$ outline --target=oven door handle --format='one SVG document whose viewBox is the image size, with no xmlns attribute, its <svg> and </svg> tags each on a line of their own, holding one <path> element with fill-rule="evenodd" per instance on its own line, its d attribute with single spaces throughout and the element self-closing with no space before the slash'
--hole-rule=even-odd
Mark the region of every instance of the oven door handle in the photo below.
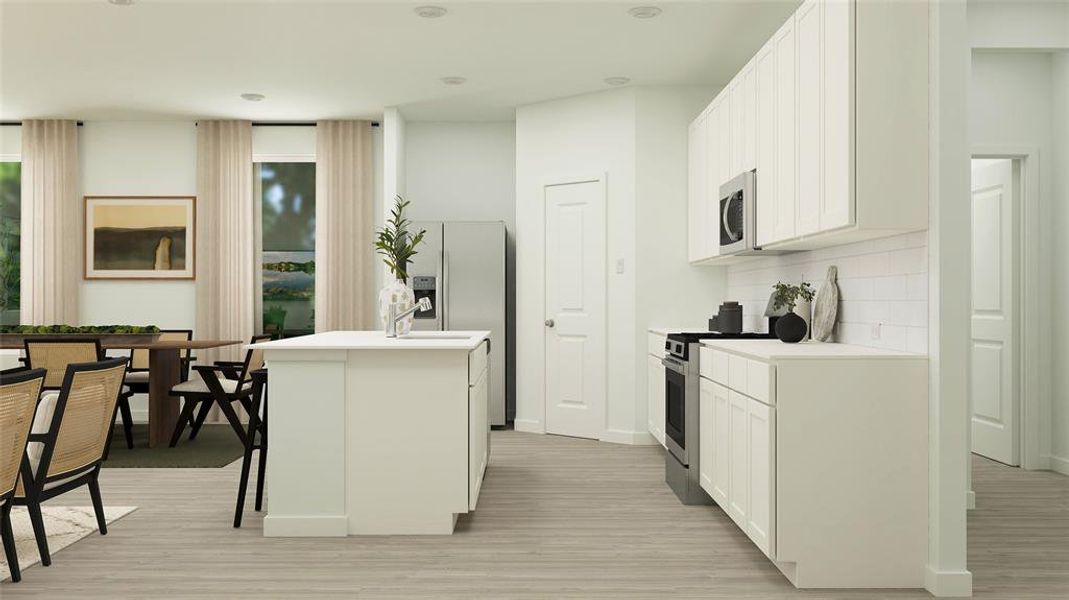
<svg viewBox="0 0 1069 600">
<path fill-rule="evenodd" d="M 685 376 L 688 371 L 688 366 L 686 362 L 666 356 L 667 357 L 662 358 L 662 364 L 665 368 L 681 374 Z"/>
</svg>

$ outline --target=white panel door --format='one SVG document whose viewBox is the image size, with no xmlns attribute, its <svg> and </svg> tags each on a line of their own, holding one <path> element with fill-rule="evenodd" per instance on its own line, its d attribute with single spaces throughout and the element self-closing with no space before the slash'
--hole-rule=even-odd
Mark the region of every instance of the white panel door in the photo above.
<svg viewBox="0 0 1069 600">
<path fill-rule="evenodd" d="M 665 445 L 665 435 L 664 431 L 666 414 L 665 368 L 661 362 L 661 358 L 653 355 L 647 355 L 647 371 L 648 429 L 651 435 L 663 446 Z"/>
<path fill-rule="evenodd" d="M 776 121 L 775 117 L 776 99 L 775 93 L 776 71 L 775 37 L 759 51 L 754 60 L 754 77 L 756 85 L 755 122 L 756 131 L 755 166 L 760 189 L 756 197 L 756 242 L 759 247 L 775 241 L 777 194 L 775 161 L 777 148 L 776 139 Z"/>
<path fill-rule="evenodd" d="M 799 236 L 819 232 L 822 204 L 822 130 L 823 126 L 822 69 L 822 0 L 807 0 L 795 14 L 797 81 L 797 180 L 796 231 Z"/>
<path fill-rule="evenodd" d="M 706 224 L 705 228 L 706 240 L 706 256 L 713 257 L 719 255 L 720 207 L 720 186 L 726 181 L 724 177 L 727 170 L 725 163 L 728 155 L 727 141 L 729 134 L 727 115 L 729 106 L 726 90 L 712 102 L 712 106 L 708 114 L 707 153 L 708 175 L 706 194 Z"/>
<path fill-rule="evenodd" d="M 699 379 L 699 484 L 712 498 L 714 492 L 713 475 L 715 468 L 714 458 L 715 454 L 714 444 L 715 436 L 714 424 L 715 406 L 714 400 L 716 384 L 703 377 Z"/>
<path fill-rule="evenodd" d="M 545 185 L 545 304 L 546 432 L 550 433 L 596 439 L 605 432 L 606 363 L 606 261 L 605 184 L 603 178 Z"/>
<path fill-rule="evenodd" d="M 775 170 L 774 174 L 775 210 L 772 240 L 777 241 L 788 240 L 796 236 L 797 183 L 796 178 L 797 150 L 796 56 L 794 20 L 788 20 L 773 38 L 775 57 Z"/>
<path fill-rule="evenodd" d="M 740 109 L 742 113 L 740 117 L 740 133 L 739 150 L 741 154 L 741 161 L 739 165 L 739 173 L 756 169 L 756 144 L 757 132 L 756 109 L 756 74 L 755 61 L 750 61 L 739 74 L 740 82 Z"/>
<path fill-rule="evenodd" d="M 826 231 L 849 225 L 854 221 L 852 185 L 854 163 L 851 139 L 853 118 L 853 108 L 851 100 L 853 96 L 851 39 L 853 2 L 823 1 L 822 6 L 822 41 L 821 104 L 823 112 L 822 121 L 822 154 L 823 176 L 821 200 L 820 231 Z"/>
<path fill-rule="evenodd" d="M 749 508 L 745 530 L 753 542 L 770 558 L 774 558 L 775 554 L 774 542 L 775 506 L 775 410 L 769 406 L 754 399 L 749 399 L 748 414 L 748 440 Z"/>
<path fill-rule="evenodd" d="M 1016 193 L 1012 160 L 1001 160 L 974 167 L 972 173 L 972 312 L 971 367 L 972 451 L 987 457 L 1011 465 L 1019 465 L 1018 418 L 1019 408 L 1015 334 L 1016 308 Z"/>
<path fill-rule="evenodd" d="M 707 232 L 707 183 L 708 165 L 706 155 L 708 129 L 707 114 L 703 114 L 691 123 L 688 132 L 688 259 L 693 262 L 706 258 Z"/>
<path fill-rule="evenodd" d="M 747 531 L 747 521 L 749 509 L 749 441 L 748 437 L 749 423 L 749 398 L 732 390 L 730 394 L 730 430 L 729 483 L 730 489 L 727 513 L 743 531 Z"/>
<path fill-rule="evenodd" d="M 714 501 L 727 513 L 728 503 L 731 490 L 730 486 L 731 426 L 731 392 L 724 386 L 714 383 L 712 388 L 713 418 L 713 463 L 714 467 L 710 476 L 712 488 L 709 492 Z"/>
</svg>

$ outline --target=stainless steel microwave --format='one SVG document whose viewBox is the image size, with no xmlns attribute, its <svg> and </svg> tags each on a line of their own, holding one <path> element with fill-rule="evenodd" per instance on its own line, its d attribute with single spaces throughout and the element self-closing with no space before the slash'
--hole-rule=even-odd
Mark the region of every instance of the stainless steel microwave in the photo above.
<svg viewBox="0 0 1069 600">
<path fill-rule="evenodd" d="M 741 254 L 754 250 L 755 244 L 756 214 L 755 215 L 756 171 L 746 171 L 721 186 L 719 206 L 719 255 Z"/>
</svg>

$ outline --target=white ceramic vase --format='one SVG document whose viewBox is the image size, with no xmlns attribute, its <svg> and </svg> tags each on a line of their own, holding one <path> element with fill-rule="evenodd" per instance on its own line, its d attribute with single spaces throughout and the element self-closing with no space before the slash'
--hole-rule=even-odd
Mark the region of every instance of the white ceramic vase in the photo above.
<svg viewBox="0 0 1069 600">
<path fill-rule="evenodd" d="M 404 312 L 415 304 L 414 291 L 403 281 L 395 278 L 383 287 L 379 293 L 379 311 L 382 326 L 384 331 L 388 330 L 389 307 L 393 303 L 398 304 L 398 313 Z M 397 335 L 407 335 L 411 330 L 415 314 L 410 314 L 397 322 Z"/>
<path fill-rule="evenodd" d="M 807 331 L 803 341 L 809 340 L 812 335 L 812 302 L 799 298 L 798 297 L 793 312 L 801 317 L 806 322 Z"/>
</svg>

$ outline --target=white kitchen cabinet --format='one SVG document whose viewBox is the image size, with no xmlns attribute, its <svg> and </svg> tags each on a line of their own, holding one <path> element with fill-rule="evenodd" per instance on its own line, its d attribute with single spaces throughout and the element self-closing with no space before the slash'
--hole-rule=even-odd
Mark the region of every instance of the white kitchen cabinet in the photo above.
<svg viewBox="0 0 1069 600">
<path fill-rule="evenodd" d="M 775 409 L 751 397 L 748 401 L 747 416 L 747 426 L 748 498 L 749 502 L 745 530 L 750 539 L 770 558 L 775 558 L 774 537 L 775 516 Z"/>
<path fill-rule="evenodd" d="M 651 435 L 663 446 L 665 445 L 665 386 L 665 369 L 659 356 L 647 355 L 647 385 L 648 415 L 648 429 Z"/>
<path fill-rule="evenodd" d="M 924 3 L 841 0 L 806 0 L 714 100 L 722 108 L 710 125 L 727 133 L 710 132 L 710 139 L 717 139 L 716 158 L 707 154 L 706 184 L 711 190 L 750 167 L 757 169 L 756 246 L 769 249 L 802 251 L 925 229 L 928 225 L 928 12 Z M 706 264 L 729 263 L 734 257 L 706 257 Z M 718 231 L 707 223 L 706 232 Z"/>
<path fill-rule="evenodd" d="M 707 245 L 707 220 L 706 179 L 709 172 L 706 162 L 706 153 L 708 133 L 707 114 L 703 113 L 700 117 L 690 124 L 688 131 L 688 258 L 691 263 L 708 258 L 706 251 Z"/>
<path fill-rule="evenodd" d="M 719 188 L 724 181 L 723 177 L 727 170 L 725 162 L 728 158 L 728 149 L 729 123 L 728 119 L 729 103 L 723 93 L 711 103 L 708 117 L 706 166 L 708 174 L 706 184 L 706 210 L 705 214 L 706 248 L 705 254 L 708 259 L 719 255 Z"/>
<path fill-rule="evenodd" d="M 767 555 L 794 585 L 801 588 L 917 587 L 923 585 L 927 559 L 927 356 L 838 344 L 783 344 L 776 340 L 709 340 L 702 344 L 715 367 L 702 370 L 700 389 L 701 486 L 763 553 Z"/>
<path fill-rule="evenodd" d="M 475 362 L 482 365 L 481 373 L 471 375 L 477 379 L 469 388 L 469 477 L 468 510 L 475 510 L 488 461 L 490 442 L 490 430 L 488 414 L 489 408 L 489 399 L 488 386 L 489 372 L 486 359 Z M 487 350 L 485 345 L 472 352 L 472 356 L 485 355 Z"/>
<path fill-rule="evenodd" d="M 704 377 L 699 379 L 699 433 L 700 445 L 699 468 L 699 484 L 712 498 L 713 492 L 713 474 L 715 470 L 714 428 L 715 412 L 715 392 L 716 384 Z"/>
</svg>

